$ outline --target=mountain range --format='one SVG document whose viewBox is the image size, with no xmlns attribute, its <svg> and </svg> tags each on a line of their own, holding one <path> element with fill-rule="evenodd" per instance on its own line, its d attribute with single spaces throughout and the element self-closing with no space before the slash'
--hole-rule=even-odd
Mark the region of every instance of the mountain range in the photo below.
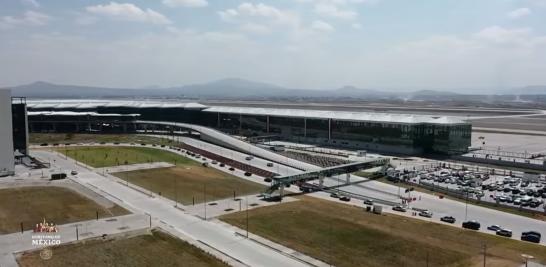
<svg viewBox="0 0 546 267">
<path fill-rule="evenodd" d="M 423 90 L 408 92 L 396 92 L 380 90 L 364 89 L 348 86 L 336 89 L 326 90 L 319 90 L 287 88 L 271 84 L 235 78 L 229 78 L 206 83 L 188 85 L 176 87 L 164 88 L 158 87 L 137 89 L 133 88 L 112 88 L 56 84 L 45 82 L 37 82 L 25 85 L 11 87 L 12 95 L 30 98 L 123 98 L 131 97 L 136 98 L 191 98 L 214 99 L 254 99 L 277 98 L 355 98 L 378 99 L 421 99 L 425 100 L 446 98 L 457 98 L 466 94 L 460 94 L 452 92 L 429 90 Z M 497 93 L 501 95 L 546 95 L 546 87 L 537 85 L 507 90 Z"/>
</svg>

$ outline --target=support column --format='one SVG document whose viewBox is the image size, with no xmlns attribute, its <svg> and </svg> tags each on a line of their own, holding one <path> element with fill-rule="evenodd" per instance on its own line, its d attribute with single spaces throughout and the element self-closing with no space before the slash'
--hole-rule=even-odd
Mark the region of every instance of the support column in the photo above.
<svg viewBox="0 0 546 267">
<path fill-rule="evenodd" d="M 220 128 L 220 123 L 221 125 L 220 120 L 220 112 L 218 112 L 217 115 L 217 128 Z"/>
<path fill-rule="evenodd" d="M 308 119 L 304 118 L 304 137 L 306 137 L 307 129 L 307 120 Z"/>
<path fill-rule="evenodd" d="M 350 175 L 348 172 L 346 175 L 346 184 L 349 184 L 350 182 Z"/>
<path fill-rule="evenodd" d="M 242 114 L 240 114 L 239 119 L 239 135 L 241 135 L 242 129 Z"/>
<path fill-rule="evenodd" d="M 319 174 L 319 188 L 322 189 L 323 189 L 324 177 L 324 175 Z"/>
<path fill-rule="evenodd" d="M 328 140 L 331 140 L 331 119 L 328 119 Z"/>
<path fill-rule="evenodd" d="M 280 185 L 279 190 L 279 194 L 281 202 L 284 195 L 284 185 Z"/>
<path fill-rule="evenodd" d="M 270 131 L 270 118 L 267 114 L 266 118 L 266 122 L 267 120 L 266 125 L 266 130 L 268 134 Z"/>
</svg>

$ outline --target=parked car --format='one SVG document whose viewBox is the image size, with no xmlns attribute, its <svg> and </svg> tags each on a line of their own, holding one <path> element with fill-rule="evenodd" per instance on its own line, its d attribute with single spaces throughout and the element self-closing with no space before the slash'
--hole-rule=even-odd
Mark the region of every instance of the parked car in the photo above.
<svg viewBox="0 0 546 267">
<path fill-rule="evenodd" d="M 338 193 L 332 193 L 331 192 L 330 197 L 335 198 L 339 198 L 340 197 Z"/>
<path fill-rule="evenodd" d="M 252 156 L 248 156 L 244 159 L 248 161 L 249 161 L 253 159 L 253 157 Z"/>
<path fill-rule="evenodd" d="M 76 175 L 79 173 L 75 170 L 72 170 L 71 173 L 71 175 Z"/>
<path fill-rule="evenodd" d="M 270 178 L 266 178 L 265 177 L 264 182 L 272 182 L 272 179 Z"/>
<path fill-rule="evenodd" d="M 273 167 L 273 163 L 269 162 L 268 164 L 267 162 L 267 167 Z"/>
<path fill-rule="evenodd" d="M 229 170 L 231 171 L 235 171 L 235 168 L 234 167 L 230 167 Z"/>
<path fill-rule="evenodd" d="M 248 172 L 245 172 L 244 175 L 247 176 L 252 176 L 252 173 Z"/>
<path fill-rule="evenodd" d="M 433 213 L 431 211 L 425 210 L 423 211 L 421 211 L 418 215 L 422 217 L 431 218 L 432 218 Z"/>
<path fill-rule="evenodd" d="M 369 199 L 365 199 L 363 202 L 363 204 L 368 205 L 374 205 L 374 204 L 373 200 Z"/>
<path fill-rule="evenodd" d="M 342 196 L 338 199 L 345 202 L 348 202 L 352 199 L 350 197 L 346 196 Z"/>
<path fill-rule="evenodd" d="M 450 216 L 445 216 L 440 219 L 440 220 L 444 222 L 451 223 L 452 223 L 452 224 L 456 222 L 456 219 L 454 217 Z"/>
<path fill-rule="evenodd" d="M 512 237 L 512 231 L 508 229 L 501 229 L 497 231 L 496 230 L 496 235 L 507 237 Z"/>
<path fill-rule="evenodd" d="M 479 230 L 481 225 L 480 224 L 478 221 L 472 220 L 471 221 L 467 221 L 462 223 L 462 227 L 467 229 L 478 230 Z"/>
<path fill-rule="evenodd" d="M 521 235 L 521 240 L 535 243 L 540 243 L 541 235 L 541 234 L 535 231 L 529 231 L 527 232 L 523 232 Z"/>
<path fill-rule="evenodd" d="M 398 206 L 394 206 L 393 205 L 392 210 L 402 212 L 406 212 L 406 209 L 404 207 L 397 205 Z"/>
</svg>

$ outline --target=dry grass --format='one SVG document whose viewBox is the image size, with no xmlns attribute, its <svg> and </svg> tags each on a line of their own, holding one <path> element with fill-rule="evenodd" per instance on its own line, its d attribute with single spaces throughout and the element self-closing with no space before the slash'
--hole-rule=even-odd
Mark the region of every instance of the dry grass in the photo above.
<svg viewBox="0 0 546 267">
<path fill-rule="evenodd" d="M 160 149 L 148 147 L 113 146 L 97 146 L 95 147 L 92 146 L 88 147 L 75 147 L 57 148 L 56 150 L 61 153 L 80 162 L 82 162 L 93 167 L 105 167 L 152 162 L 167 162 L 173 164 L 190 164 L 197 165 L 193 161 L 183 156 L 167 151 Z"/>
<path fill-rule="evenodd" d="M 80 267 L 109 266 L 121 266 L 119 267 L 132 266 L 136 267 L 143 266 L 166 266 L 213 267 L 228 266 L 212 256 L 184 241 L 175 238 L 159 231 L 152 231 L 152 234 L 139 236 L 126 239 L 110 240 L 105 241 L 98 239 L 70 245 L 65 245 L 53 248 L 53 257 L 49 260 L 42 260 L 39 255 L 39 251 L 22 255 L 18 260 L 21 267 L 31 267 L 44 266 L 53 267 L 76 266 Z"/>
<path fill-rule="evenodd" d="M 117 177 L 156 193 L 181 203 L 185 205 L 192 204 L 194 199 L 196 203 L 203 203 L 206 185 L 206 197 L 207 201 L 222 199 L 233 197 L 234 191 L 236 195 L 244 195 L 256 193 L 265 190 L 265 187 L 259 184 L 245 180 L 209 167 L 203 167 L 199 165 L 190 165 L 167 168 L 162 168 L 116 173 Z"/>
<path fill-rule="evenodd" d="M 101 218 L 123 215 L 130 212 L 116 205 L 111 208 L 104 208 L 92 200 L 80 195 L 69 189 L 58 187 L 21 187 L 19 188 L 0 189 L 0 234 L 5 234 L 20 231 L 20 223 L 22 222 L 25 230 L 31 229 L 45 218 L 47 222 L 52 222 L 58 225 L 80 221 L 95 219 L 97 210 Z"/>
<path fill-rule="evenodd" d="M 384 215 L 375 215 L 358 208 L 303 196 L 302 201 L 293 202 L 250 210 L 249 227 L 251 232 L 280 243 L 316 258 L 338 266 L 427 266 L 427 259 L 430 266 L 483 266 L 483 244 L 487 244 L 488 266 L 520 266 L 522 253 L 534 255 L 541 263 L 546 263 L 546 247 L 433 223 L 390 214 Z M 245 213 L 236 213 L 223 216 L 221 219 L 240 228 L 245 228 Z"/>
</svg>

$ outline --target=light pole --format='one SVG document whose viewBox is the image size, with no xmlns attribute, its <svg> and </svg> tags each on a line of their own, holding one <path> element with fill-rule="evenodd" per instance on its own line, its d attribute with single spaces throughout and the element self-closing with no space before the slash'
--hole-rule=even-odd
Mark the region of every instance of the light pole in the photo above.
<svg viewBox="0 0 546 267">
<path fill-rule="evenodd" d="M 204 184 L 204 219 L 207 220 L 206 207 L 206 184 Z"/>
<path fill-rule="evenodd" d="M 466 191 L 465 206 L 465 221 L 467 220 L 468 208 L 468 191 Z"/>
<path fill-rule="evenodd" d="M 249 228 L 249 222 L 248 205 L 248 196 L 245 197 L 246 207 L 246 238 L 248 238 Z"/>
</svg>

